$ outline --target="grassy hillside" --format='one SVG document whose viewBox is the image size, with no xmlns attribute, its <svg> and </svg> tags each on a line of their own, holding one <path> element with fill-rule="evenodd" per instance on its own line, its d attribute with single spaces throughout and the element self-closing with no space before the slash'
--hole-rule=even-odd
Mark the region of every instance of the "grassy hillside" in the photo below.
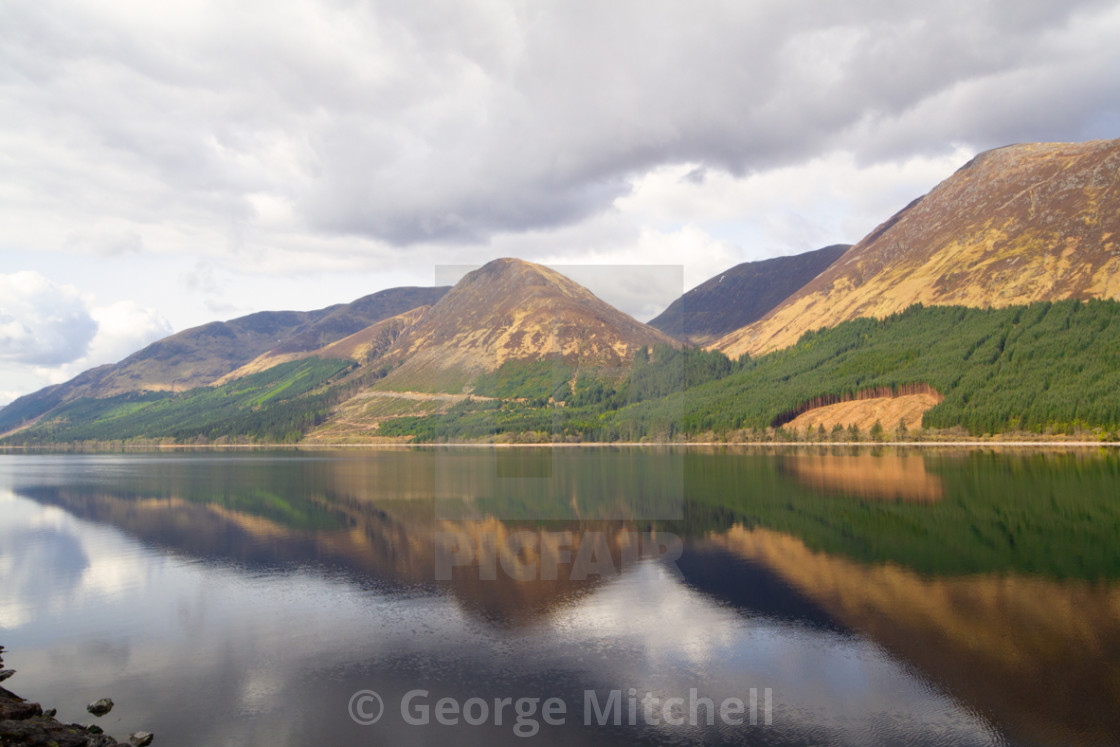
<svg viewBox="0 0 1120 747">
<path fill-rule="evenodd" d="M 280 365 L 261 373 L 251 375 L 219 387 L 199 387 L 183 393 L 131 393 L 103 399 L 84 398 L 68 403 L 51 413 L 49 418 L 8 438 L 7 443 L 26 444 L 145 438 L 188 441 L 201 437 L 210 441 L 226 436 L 265 441 L 295 441 L 309 428 L 323 421 L 346 387 L 332 385 L 355 364 L 349 361 L 311 358 Z"/>
<path fill-rule="evenodd" d="M 214 322 L 180 332 L 152 343 L 115 364 L 100 366 L 82 373 L 71 380 L 21 397 L 0 410 L 0 434 L 48 413 L 59 405 L 83 398 L 104 398 L 140 392 L 183 391 L 215 383 L 261 356 L 306 354 L 412 309 L 433 303 L 446 294 L 448 287 L 426 288 L 405 287 L 387 289 L 349 303 L 306 312 L 293 311 L 261 312 L 223 322 Z"/>
<path fill-rule="evenodd" d="M 612 388 L 608 383 L 596 402 L 579 401 L 578 393 L 570 406 L 553 408 L 546 414 L 526 403 L 463 404 L 449 415 L 384 423 L 382 432 L 451 439 L 534 431 L 593 440 L 664 438 L 767 428 L 782 424 L 812 400 L 844 399 L 870 389 L 901 390 L 922 385 L 944 394 L 944 401 L 926 413 L 923 425 L 928 428 L 962 427 L 974 435 L 1015 431 L 1068 433 L 1083 429 L 1120 430 L 1120 303 L 1109 301 L 1067 301 L 998 309 L 916 306 L 882 320 L 858 319 L 830 329 L 807 333 L 795 346 L 755 359 L 727 360 L 712 352 L 706 364 L 696 350 L 687 365 L 669 355 L 635 367 L 631 377 Z M 706 366 L 709 374 L 689 380 L 686 369 Z M 663 380 L 650 392 L 643 380 L 651 376 Z"/>
</svg>

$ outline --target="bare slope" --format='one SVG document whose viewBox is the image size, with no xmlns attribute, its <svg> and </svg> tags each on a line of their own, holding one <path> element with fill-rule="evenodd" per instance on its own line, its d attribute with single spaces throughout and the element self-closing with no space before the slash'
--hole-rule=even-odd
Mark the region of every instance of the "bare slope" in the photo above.
<svg viewBox="0 0 1120 747">
<path fill-rule="evenodd" d="M 900 420 L 909 431 L 920 430 L 924 413 L 939 403 L 943 398 L 931 392 L 902 394 L 892 397 L 879 397 L 850 400 L 811 409 L 801 414 L 784 426 L 787 430 L 804 431 L 809 428 L 818 429 L 822 427 L 829 432 L 838 425 L 844 428 L 854 425 L 865 434 L 869 432 L 877 421 L 885 430 L 889 439 L 895 434 Z"/>
<path fill-rule="evenodd" d="M 400 334 L 416 322 L 430 306 L 422 306 L 377 322 L 352 334 L 316 349 L 296 352 L 286 352 L 287 346 L 280 346 L 261 355 L 244 365 L 214 381 L 213 385 L 220 385 L 247 375 L 263 371 L 286 362 L 317 356 L 322 358 L 350 359 L 362 364 L 367 364 L 375 361 L 392 346 Z"/>
<path fill-rule="evenodd" d="M 412 327 L 403 333 L 385 356 L 386 362 L 400 365 L 379 387 L 389 388 L 458 391 L 477 373 L 494 369 L 509 360 L 534 360 L 556 354 L 568 362 L 604 367 L 626 365 L 640 346 L 660 343 L 676 344 L 671 338 L 612 307 L 575 282 L 550 268 L 516 259 L 497 259 L 464 277 Z"/>
<path fill-rule="evenodd" d="M 791 345 L 806 331 L 861 317 L 881 317 L 915 304 L 996 307 L 1070 298 L 1120 298 L 1120 140 L 1069 144 L 1032 144 L 1011 146 L 983 153 L 871 233 L 821 274 L 757 322 L 718 339 L 712 346 L 734 357 L 745 352 L 755 354 Z"/>
<path fill-rule="evenodd" d="M 834 245 L 796 255 L 739 264 L 713 277 L 684 294 L 659 315 L 650 321 L 650 325 L 676 338 L 696 344 L 707 344 L 726 334 L 758 320 L 836 261 L 851 245 Z"/>
</svg>

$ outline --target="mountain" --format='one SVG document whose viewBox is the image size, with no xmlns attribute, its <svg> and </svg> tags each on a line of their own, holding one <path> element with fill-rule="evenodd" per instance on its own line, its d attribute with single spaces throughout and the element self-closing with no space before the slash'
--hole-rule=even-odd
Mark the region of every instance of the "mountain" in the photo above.
<svg viewBox="0 0 1120 747">
<path fill-rule="evenodd" d="M 312 311 L 265 311 L 223 322 L 214 322 L 180 332 L 153 343 L 115 364 L 101 366 L 82 373 L 70 381 L 21 397 L 0 411 L 0 432 L 47 412 L 61 404 L 85 397 L 104 398 L 132 392 L 181 391 L 213 383 L 261 356 L 270 356 L 278 362 L 306 356 L 322 346 L 338 341 L 375 323 L 419 307 L 436 303 L 449 288 L 404 287 L 388 289 L 350 302 Z"/>
<path fill-rule="evenodd" d="M 851 246 L 838 244 L 796 255 L 743 263 L 715 276 L 682 295 L 661 314 L 650 321 L 650 325 L 673 337 L 696 344 L 705 344 L 758 320 L 836 261 Z"/>
<path fill-rule="evenodd" d="M 314 357 L 329 359 L 352 360 L 360 364 L 368 364 L 380 358 L 392 345 L 404 330 L 412 326 L 431 306 L 424 305 L 377 322 L 354 333 L 316 349 L 292 352 L 289 345 L 285 344 L 267 352 L 216 380 L 212 384 L 221 385 L 248 375 L 265 371 L 284 363 Z"/>
<path fill-rule="evenodd" d="M 319 426 L 367 437 L 387 411 L 397 415 L 431 410 L 432 396 L 415 392 L 470 392 L 480 375 L 500 369 L 507 363 L 527 364 L 549 381 L 545 395 L 580 372 L 619 374 L 642 346 L 675 345 L 675 341 L 606 304 L 579 285 L 549 268 L 513 259 L 496 260 L 467 275 L 453 289 L 399 289 L 384 292 L 394 303 L 370 298 L 316 312 L 265 313 L 230 322 L 212 324 L 170 337 L 115 365 L 89 371 L 64 385 L 27 396 L 0 412 L 0 432 L 38 421 L 9 436 L 24 444 L 127 439 L 214 440 L 228 438 L 295 441 Z M 151 375 L 125 391 L 108 389 L 108 383 L 149 362 L 160 373 L 191 371 L 195 386 L 179 392 Z M 425 300 L 434 301 L 373 322 L 339 339 L 342 332 L 379 313 Z M 216 351 L 201 347 L 215 339 Z"/>
<path fill-rule="evenodd" d="M 494 370 L 508 361 L 537 360 L 554 356 L 570 365 L 615 368 L 626 366 L 640 347 L 658 344 L 677 345 L 673 339 L 605 303 L 583 287 L 550 268 L 517 259 L 504 258 L 493 261 L 468 274 L 426 312 L 415 325 L 404 332 L 384 356 L 385 363 L 398 366 L 377 388 L 434 391 L 460 391 L 479 373 Z"/>
<path fill-rule="evenodd" d="M 732 357 L 747 353 L 754 355 L 791 345 L 807 331 L 862 317 L 882 317 L 915 304 L 1002 307 L 1039 301 L 1120 297 L 1120 140 L 1068 144 L 1060 143 L 1015 145 L 982 153 L 923 197 L 917 199 L 854 246 L 846 254 L 761 319 L 714 342 L 712 346 Z"/>
</svg>

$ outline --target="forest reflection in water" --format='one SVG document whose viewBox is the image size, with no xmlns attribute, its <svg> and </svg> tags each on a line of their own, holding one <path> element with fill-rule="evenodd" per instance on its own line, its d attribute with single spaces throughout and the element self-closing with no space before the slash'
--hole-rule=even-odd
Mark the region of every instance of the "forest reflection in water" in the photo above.
<svg viewBox="0 0 1120 747">
<path fill-rule="evenodd" d="M 539 450 L 450 452 L 407 450 L 357 455 L 326 453 L 251 456 L 15 457 L 7 461 L 3 479 L 14 498 L 61 510 L 81 522 L 113 527 L 159 554 L 199 561 L 253 578 L 314 574 L 396 599 L 452 599 L 475 636 L 508 640 L 545 635 L 548 629 L 584 630 L 595 618 L 637 630 L 676 621 L 667 636 L 709 635 L 680 628 L 705 625 L 698 598 L 746 619 L 799 629 L 787 643 L 800 659 L 822 645 L 835 653 L 860 640 L 888 658 L 894 674 L 934 693 L 897 704 L 873 686 L 857 709 L 856 727 L 839 726 L 841 689 L 820 686 L 820 671 L 838 676 L 844 667 L 751 661 L 782 687 L 774 733 L 749 732 L 753 744 L 826 734 L 852 742 L 887 710 L 902 711 L 928 726 L 929 713 L 948 707 L 958 743 L 1099 744 L 1119 740 L 1120 603 L 1116 456 L 1112 453 L 884 452 L 855 451 L 751 452 L 716 450 Z M 9 531 L 0 553 L 3 568 L 29 564 L 32 546 L 52 555 L 54 585 L 74 584 L 84 575 L 81 543 L 60 532 L 49 551 Z M 45 612 L 34 600 L 38 585 L 8 583 L 0 626 L 19 632 Z M 731 688 L 737 677 L 724 663 L 707 659 L 696 675 Z M 600 684 L 609 663 L 589 669 L 565 686 Z M 631 594 L 625 620 L 602 607 L 603 600 Z M 641 607 L 655 599 L 686 605 L 672 613 Z M 664 738 L 648 726 L 619 740 Z M 525 485 L 547 506 L 546 517 L 536 516 Z M 461 673 L 465 679 L 496 675 L 483 666 Z M 531 656 L 517 676 L 533 679 Z M 687 603 L 666 592 L 691 588 Z M 629 677 L 656 680 L 652 669 Z M 414 656 L 439 657 L 430 647 Z"/>
</svg>

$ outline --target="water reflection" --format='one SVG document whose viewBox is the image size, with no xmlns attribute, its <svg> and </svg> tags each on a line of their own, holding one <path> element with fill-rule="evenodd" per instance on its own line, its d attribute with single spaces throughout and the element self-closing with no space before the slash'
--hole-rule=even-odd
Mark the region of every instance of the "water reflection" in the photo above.
<svg viewBox="0 0 1120 747">
<path fill-rule="evenodd" d="M 182 744 L 367 744 L 374 734 L 352 724 L 343 711 L 352 691 L 371 686 L 390 701 L 417 686 L 448 695 L 563 697 L 577 717 L 536 739 L 544 743 L 938 743 L 1108 743 L 1120 734 L 1111 706 L 1120 699 L 1120 594 L 1114 579 L 1115 549 L 1070 547 L 1086 536 L 1083 522 L 1116 510 L 1100 492 L 1116 486 L 1114 461 L 1049 462 L 955 455 L 945 458 L 837 454 L 801 457 L 684 451 L 685 518 L 672 522 L 629 516 L 560 522 L 496 516 L 484 508 L 511 506 L 467 479 L 462 501 L 477 518 L 453 521 L 436 509 L 438 487 L 429 454 L 403 451 L 350 456 L 69 458 L 18 458 L 0 464 L 0 626 L 31 695 L 77 710 L 111 684 L 114 699 L 135 705 L 111 717 L 180 737 Z M 605 728 L 582 726 L 583 692 L 631 688 L 669 698 L 698 686 L 716 701 L 762 687 L 774 692 L 774 727 L 677 729 L 651 723 Z M 887 487 L 895 473 L 933 477 L 943 494 L 937 502 L 889 500 L 842 485 L 807 485 L 805 474 L 853 473 L 866 462 L 871 475 L 859 484 Z M 375 738 L 393 743 L 520 743 L 507 728 L 408 727 L 398 717 L 379 725 Z M 613 459 L 624 476 L 645 465 L 616 450 L 565 483 L 582 487 L 575 504 L 591 518 L 618 507 L 617 480 L 604 495 L 590 489 Z M 532 480 L 550 477 L 538 455 L 523 464 L 505 464 L 503 476 L 464 460 L 468 474 Z M 683 554 L 671 562 L 645 559 L 642 539 L 683 538 Z M 977 488 L 1011 476 L 1038 489 L 1017 494 L 1014 506 Z M 441 579 L 438 569 L 448 536 L 471 547 Z M 895 544 L 882 531 L 896 525 L 925 540 Z M 985 546 L 963 560 L 955 550 L 964 535 Z M 603 573 L 577 573 L 581 554 L 597 562 Z M 184 712 L 184 701 L 213 717 L 201 725 Z M 1005 545 L 984 540 L 1003 521 Z M 838 514 L 846 520 L 836 531 L 827 519 Z M 503 564 L 502 548 L 518 562 Z"/>
<path fill-rule="evenodd" d="M 1060 583 L 1038 578 L 996 574 L 950 578 L 925 578 L 893 565 L 868 566 L 810 550 L 797 538 L 763 529 L 736 528 L 709 537 L 710 543 L 765 565 L 809 597 L 841 624 L 861 633 L 922 670 L 1017 737 L 1031 743 L 1070 744 L 1105 744 L 1120 734 L 1120 713 L 1113 706 L 1120 701 L 1120 586 L 1113 583 L 1070 581 Z"/>
<path fill-rule="evenodd" d="M 943 486 L 939 476 L 925 471 L 925 460 L 921 454 L 910 453 L 900 454 L 887 453 L 878 455 L 864 452 L 859 454 L 802 453 L 782 456 L 781 461 L 782 468 L 794 476 L 799 482 L 819 491 L 831 491 L 871 498 L 931 502 L 943 498 Z"/>
</svg>

